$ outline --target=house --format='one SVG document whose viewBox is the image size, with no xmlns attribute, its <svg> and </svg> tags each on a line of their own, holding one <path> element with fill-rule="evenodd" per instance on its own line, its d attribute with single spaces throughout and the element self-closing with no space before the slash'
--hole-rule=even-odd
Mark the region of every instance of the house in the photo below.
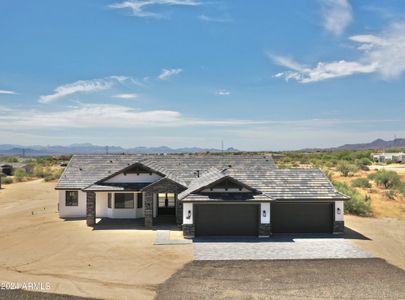
<svg viewBox="0 0 405 300">
<path fill-rule="evenodd" d="M 22 169 L 27 173 L 32 173 L 33 169 L 32 165 L 31 165 L 27 163 L 16 162 L 12 163 L 8 163 L 2 164 L 0 166 L 0 172 L 4 173 L 7 176 L 11 176 L 13 175 L 15 170 L 18 169 Z"/>
<path fill-rule="evenodd" d="M 373 161 L 378 162 L 382 162 L 391 161 L 395 163 L 405 163 L 405 153 L 378 153 L 372 155 L 373 159 Z"/>
<path fill-rule="evenodd" d="M 336 191 L 326 176 L 318 169 L 277 169 L 271 156 L 255 155 L 78 155 L 74 155 L 68 164 L 57 185 L 60 218 L 86 218 L 88 226 L 96 226 L 96 218 L 128 219 L 143 218 L 145 227 L 150 228 L 161 215 L 171 215 L 182 228 L 186 237 L 210 235 L 243 235 L 268 236 L 273 233 L 341 233 L 344 229 L 344 202 L 348 197 Z"/>
</svg>

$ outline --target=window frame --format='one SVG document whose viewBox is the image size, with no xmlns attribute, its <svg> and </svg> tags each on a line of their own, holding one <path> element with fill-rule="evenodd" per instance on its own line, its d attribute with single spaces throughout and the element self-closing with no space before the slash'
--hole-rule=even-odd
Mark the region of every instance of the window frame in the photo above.
<svg viewBox="0 0 405 300">
<path fill-rule="evenodd" d="M 69 190 L 65 191 L 65 206 L 68 207 L 75 207 L 79 206 L 79 191 L 75 190 Z M 75 195 L 75 202 L 72 201 L 71 196 L 67 196 L 70 194 L 71 195 Z"/>
<path fill-rule="evenodd" d="M 176 206 L 176 194 L 174 193 L 158 193 L 158 208 L 175 208 Z M 171 203 L 172 201 L 172 205 L 168 205 Z M 163 197 L 164 194 L 164 199 Z M 170 194 L 170 198 L 169 196 Z M 162 200 L 164 201 L 161 201 Z M 163 204 L 165 205 L 162 205 Z"/>
<path fill-rule="evenodd" d="M 139 209 L 143 208 L 143 193 L 138 193 L 137 196 L 137 209 Z"/>
<path fill-rule="evenodd" d="M 135 207 L 135 200 L 134 193 L 114 193 L 114 209 L 134 209 Z M 125 195 L 123 207 L 117 207 L 117 195 Z M 131 195 L 132 197 L 133 198 L 128 201 L 132 201 L 132 206 L 128 207 L 126 207 L 126 202 L 129 200 L 125 198 L 127 195 Z"/>
<path fill-rule="evenodd" d="M 111 209 L 112 207 L 112 193 L 108 193 L 108 194 L 107 198 L 108 196 L 107 203 L 107 208 Z"/>
</svg>

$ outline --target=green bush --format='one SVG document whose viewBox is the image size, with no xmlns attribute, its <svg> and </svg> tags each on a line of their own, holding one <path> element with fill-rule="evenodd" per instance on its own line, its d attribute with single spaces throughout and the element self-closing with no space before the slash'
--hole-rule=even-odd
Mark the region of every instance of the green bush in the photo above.
<svg viewBox="0 0 405 300">
<path fill-rule="evenodd" d="M 51 171 L 49 173 L 48 172 L 44 178 L 45 181 L 50 181 L 54 180 L 59 179 L 63 171 L 62 169 L 58 169 Z"/>
<path fill-rule="evenodd" d="M 386 199 L 391 200 L 395 200 L 397 193 L 393 190 L 389 190 L 385 192 L 385 195 Z"/>
<path fill-rule="evenodd" d="M 1 177 L 1 183 L 4 184 L 9 184 L 13 183 L 13 179 L 9 177 Z"/>
<path fill-rule="evenodd" d="M 339 162 L 336 168 L 342 175 L 342 176 L 346 177 L 349 176 L 350 173 L 355 173 L 358 169 L 356 166 L 345 161 L 340 161 L 342 162 Z"/>
<path fill-rule="evenodd" d="M 15 173 L 14 173 L 16 181 L 19 182 L 23 181 L 27 175 L 25 171 L 26 170 L 20 169 L 16 169 Z"/>
<path fill-rule="evenodd" d="M 400 176 L 394 171 L 380 170 L 373 174 L 370 174 L 368 177 L 373 180 L 378 184 L 384 186 L 384 188 L 388 189 L 397 187 L 401 186 L 401 180 Z"/>
<path fill-rule="evenodd" d="M 368 179 L 366 178 L 356 178 L 358 179 L 354 179 L 351 184 L 353 186 L 351 187 L 367 188 L 371 188 L 371 185 Z"/>
<path fill-rule="evenodd" d="M 340 192 L 352 198 L 344 203 L 345 212 L 355 215 L 362 216 L 370 216 L 372 213 L 371 205 L 370 196 L 363 197 L 355 188 L 351 187 L 344 183 L 338 182 L 334 182 L 336 189 Z"/>
<path fill-rule="evenodd" d="M 372 164 L 372 162 L 369 158 L 365 157 L 361 158 L 356 161 L 357 165 L 362 166 L 368 166 Z"/>
</svg>

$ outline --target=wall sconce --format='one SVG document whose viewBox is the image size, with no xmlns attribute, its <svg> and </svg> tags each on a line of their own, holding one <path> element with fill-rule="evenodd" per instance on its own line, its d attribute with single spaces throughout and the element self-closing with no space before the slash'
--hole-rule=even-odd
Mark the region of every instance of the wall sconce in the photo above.
<svg viewBox="0 0 405 300">
<path fill-rule="evenodd" d="M 186 219 L 191 219 L 191 210 L 188 210 L 187 216 Z"/>
<path fill-rule="evenodd" d="M 341 209 L 339 208 L 337 208 L 337 214 L 341 215 L 339 214 L 341 214 Z"/>
<path fill-rule="evenodd" d="M 266 210 L 263 210 L 262 214 L 264 218 L 265 216 L 266 218 Z"/>
</svg>

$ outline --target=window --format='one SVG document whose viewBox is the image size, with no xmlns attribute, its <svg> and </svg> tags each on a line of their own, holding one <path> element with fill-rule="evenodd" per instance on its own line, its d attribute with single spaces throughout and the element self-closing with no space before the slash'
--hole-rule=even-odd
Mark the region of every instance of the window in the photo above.
<svg viewBox="0 0 405 300">
<path fill-rule="evenodd" d="M 159 193 L 158 196 L 159 207 L 175 207 L 175 194 L 173 193 Z"/>
<path fill-rule="evenodd" d="M 111 208 L 112 194 L 110 193 L 108 193 L 108 208 Z"/>
<path fill-rule="evenodd" d="M 143 194 L 141 193 L 138 194 L 137 203 L 137 208 L 142 208 L 143 206 Z"/>
<path fill-rule="evenodd" d="M 78 191 L 66 191 L 65 200 L 65 205 L 68 206 L 78 206 Z"/>
<path fill-rule="evenodd" d="M 134 194 L 132 193 L 115 193 L 115 203 L 114 207 L 117 208 L 131 209 L 134 208 Z"/>
</svg>

